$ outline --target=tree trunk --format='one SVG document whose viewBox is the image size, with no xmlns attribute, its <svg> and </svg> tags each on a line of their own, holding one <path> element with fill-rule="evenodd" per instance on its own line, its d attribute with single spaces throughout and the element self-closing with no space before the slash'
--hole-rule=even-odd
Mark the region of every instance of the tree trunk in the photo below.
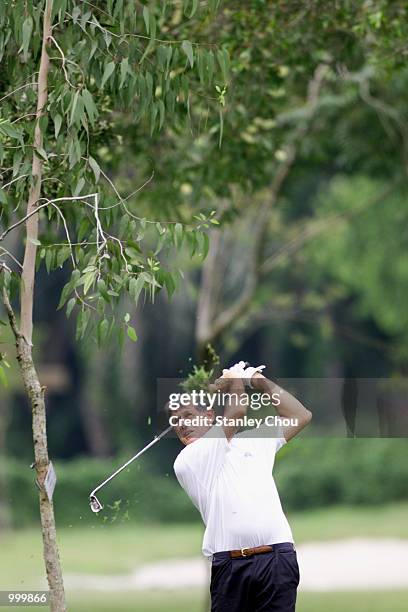
<svg viewBox="0 0 408 612">
<path fill-rule="evenodd" d="M 41 387 L 32 356 L 32 346 L 26 339 L 18 328 L 16 319 L 8 298 L 7 290 L 3 288 L 3 300 L 16 341 L 17 356 L 22 376 L 24 387 L 32 408 L 32 427 L 33 433 L 35 465 L 38 484 L 40 488 L 39 499 L 43 541 L 43 553 L 50 592 L 50 604 L 52 612 L 65 612 L 66 610 L 64 590 L 56 537 L 56 532 L 53 505 L 52 500 L 49 500 L 43 485 L 49 464 L 46 429 L 46 416 L 44 396 L 45 387 Z"/>
<path fill-rule="evenodd" d="M 16 341 L 17 356 L 26 393 L 32 408 L 32 423 L 35 465 L 37 480 L 40 490 L 39 496 L 43 543 L 43 552 L 50 593 L 50 606 L 52 612 L 65 612 L 66 608 L 64 588 L 56 538 L 56 531 L 53 504 L 49 499 L 43 485 L 49 464 L 46 428 L 46 414 L 44 396 L 45 387 L 41 386 L 34 364 L 32 354 L 33 305 L 34 295 L 35 269 L 39 221 L 38 214 L 33 214 L 26 222 L 26 239 L 23 264 L 21 294 L 21 320 L 19 329 L 6 289 L 3 290 L 3 299 Z M 52 34 L 51 19 L 53 0 L 46 0 L 43 21 L 43 33 L 41 57 L 39 66 L 37 107 L 32 167 L 33 182 L 29 192 L 27 211 L 27 215 L 35 210 L 41 195 L 42 161 L 35 151 L 42 148 L 43 141 L 40 125 L 40 118 L 44 114 L 48 99 L 48 86 L 49 58 L 46 50 Z"/>
<path fill-rule="evenodd" d="M 290 133 L 284 148 L 286 155 L 285 159 L 279 164 L 269 187 L 268 197 L 259 207 L 256 213 L 256 219 L 252 222 L 251 233 L 253 247 L 250 268 L 245 274 L 240 295 L 227 306 L 215 305 L 213 293 L 215 285 L 214 278 L 216 273 L 217 255 L 220 248 L 220 237 L 215 245 L 208 255 L 204 265 L 199 292 L 195 338 L 199 363 L 205 361 L 208 357 L 207 344 L 215 342 L 221 338 L 227 330 L 231 330 L 240 318 L 247 313 L 262 275 L 264 248 L 268 233 L 268 221 L 271 209 L 275 204 L 290 173 L 296 160 L 300 144 L 307 132 L 314 117 L 317 104 L 319 100 L 319 94 L 328 70 L 327 65 L 319 63 L 308 86 L 307 101 L 307 120 L 300 122 L 294 133 Z"/>
</svg>

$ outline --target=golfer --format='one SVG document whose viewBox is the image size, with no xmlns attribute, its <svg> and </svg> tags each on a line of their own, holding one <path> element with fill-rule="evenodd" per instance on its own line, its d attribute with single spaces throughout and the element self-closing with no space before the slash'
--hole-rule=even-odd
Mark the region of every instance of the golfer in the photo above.
<svg viewBox="0 0 408 612">
<path fill-rule="evenodd" d="M 291 529 L 282 509 L 272 472 L 275 456 L 279 449 L 309 423 L 312 414 L 298 400 L 262 375 L 263 366 L 248 369 L 243 361 L 231 368 L 223 370 L 223 376 L 216 381 L 213 389 L 227 397 L 222 423 L 218 423 L 214 410 L 192 404 L 183 405 L 171 410 L 175 432 L 185 446 L 175 460 L 174 469 L 179 482 L 201 514 L 205 527 L 202 552 L 211 561 L 211 577 L 210 588 L 212 612 L 294 612 L 300 573 Z M 277 415 L 290 424 L 277 429 L 263 425 L 251 431 L 237 432 L 246 416 L 249 396 L 245 391 L 246 384 L 259 394 L 268 394 L 271 402 L 276 406 Z"/>
</svg>

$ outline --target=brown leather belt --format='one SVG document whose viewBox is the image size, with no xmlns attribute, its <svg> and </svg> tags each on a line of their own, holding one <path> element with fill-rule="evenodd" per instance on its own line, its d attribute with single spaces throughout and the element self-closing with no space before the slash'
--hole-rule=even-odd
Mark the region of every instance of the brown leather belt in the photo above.
<svg viewBox="0 0 408 612">
<path fill-rule="evenodd" d="M 258 554 L 268 553 L 273 551 L 273 545 L 265 545 L 249 548 L 245 548 L 234 550 L 229 551 L 230 557 L 235 558 L 247 557 Z"/>
</svg>

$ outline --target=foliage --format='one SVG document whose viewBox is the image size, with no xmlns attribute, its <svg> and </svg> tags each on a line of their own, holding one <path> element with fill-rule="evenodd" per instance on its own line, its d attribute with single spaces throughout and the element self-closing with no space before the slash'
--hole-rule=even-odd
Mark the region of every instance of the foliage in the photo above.
<svg viewBox="0 0 408 612">
<path fill-rule="evenodd" d="M 304 438 L 293 441 L 293 446 L 285 448 L 277 456 L 277 463 L 275 476 L 280 495 L 288 510 L 307 508 L 326 507 L 335 504 L 379 504 L 394 500 L 406 500 L 408 496 L 406 463 L 404 457 L 407 451 L 407 441 L 403 439 L 309 439 Z"/>
<path fill-rule="evenodd" d="M 150 474 L 146 477 L 144 464 L 139 463 L 111 482 L 109 486 L 98 496 L 106 508 L 96 517 L 89 509 L 89 493 L 96 483 L 103 481 L 112 469 L 112 460 L 89 461 L 87 458 L 68 463 L 55 462 L 55 468 L 57 473 L 58 481 L 54 496 L 56 520 L 59 526 L 90 524 L 107 524 L 129 522 L 142 520 L 178 522 L 196 520 L 200 519 L 197 512 L 173 478 Z M 13 522 L 16 527 L 32 524 L 37 520 L 38 513 L 34 475 L 28 466 L 11 460 L 8 464 L 9 490 Z M 117 457 L 116 462 L 126 461 L 128 457 Z"/>
<path fill-rule="evenodd" d="M 402 142 L 397 123 L 403 119 L 404 89 L 398 90 L 394 77 L 404 73 L 405 64 L 395 49 L 404 48 L 407 34 L 406 3 L 385 1 L 328 3 L 323 0 L 314 0 L 307 3 L 248 3 L 232 2 L 208 28 L 214 36 L 218 21 L 223 25 L 217 32 L 217 41 L 228 51 L 231 58 L 228 74 L 228 92 L 223 117 L 223 147 L 218 151 L 218 126 L 210 124 L 210 130 L 203 132 L 202 125 L 207 118 L 199 105 L 192 114 L 192 136 L 179 130 L 167 134 L 159 149 L 166 166 L 158 169 L 161 179 L 172 192 L 181 187 L 180 183 L 189 185 L 195 198 L 216 196 L 230 199 L 237 185 L 247 196 L 269 184 L 286 152 L 287 143 L 295 130 L 308 119 L 308 110 L 305 103 L 308 87 L 318 66 L 323 64 L 328 69 L 313 126 L 313 135 L 304 139 L 301 147 L 304 158 L 324 165 L 331 161 L 340 166 L 354 164 L 374 166 L 372 158 L 380 157 L 386 170 L 391 171 L 391 163 L 399 159 L 398 148 Z M 372 125 L 378 113 L 382 115 L 389 111 L 387 137 L 380 148 Z M 174 184 L 166 180 L 166 175 L 173 177 L 172 166 L 183 169 L 182 177 Z M 365 139 L 360 139 L 362 123 L 366 125 L 368 116 L 371 130 L 365 132 Z M 208 108 L 215 110 L 219 103 L 217 98 L 208 101 Z M 166 154 L 166 147 L 172 148 L 172 156 Z M 245 206 L 251 205 L 245 197 Z"/>
<path fill-rule="evenodd" d="M 213 376 L 213 369 L 209 370 L 206 369 L 206 366 L 202 365 L 198 366 L 194 364 L 192 372 L 188 375 L 187 379 L 179 384 L 185 392 L 190 392 L 194 390 L 203 390 L 208 391 L 212 376 Z"/>
<path fill-rule="evenodd" d="M 207 348 L 208 359 L 202 364 L 193 366 L 193 370 L 180 385 L 186 393 L 195 390 L 197 391 L 202 390 L 209 391 L 211 382 L 214 375 L 214 366 L 218 365 L 220 361 L 219 357 L 212 346 L 208 343 Z"/>
<path fill-rule="evenodd" d="M 42 195 L 38 205 L 41 227 L 38 243 L 37 270 L 43 264 L 48 272 L 70 266 L 71 272 L 60 299 L 58 308 L 66 307 L 68 317 L 75 308 L 77 315 L 77 338 L 83 338 L 87 331 L 94 331 L 100 345 L 116 330 L 114 310 L 119 300 L 126 294 L 136 303 L 144 292 L 152 298 L 162 289 L 172 295 L 182 275 L 179 269 L 168 270 L 169 254 L 185 245 L 191 256 L 205 257 L 208 247 L 207 229 L 217 222 L 211 209 L 190 211 L 186 222 L 174 206 L 170 215 L 154 219 L 137 215 L 135 194 L 155 180 L 151 171 L 133 186 L 131 195 L 121 196 L 105 165 L 111 155 L 124 155 L 118 128 L 125 116 L 134 124 L 140 124 L 144 140 L 149 141 L 153 133 L 160 132 L 179 115 L 188 115 L 196 96 L 207 96 L 214 87 L 224 87 L 228 66 L 228 53 L 214 44 L 188 39 L 188 33 L 195 34 L 199 24 L 211 22 L 220 0 L 211 0 L 203 9 L 198 2 L 136 4 L 122 0 L 91 3 L 72 0 L 53 0 L 52 5 L 52 34 L 46 42 L 51 64 L 48 80 L 48 101 L 40 116 L 36 118 L 37 74 L 41 50 L 42 16 L 48 2 L 28 3 L 20 1 L 2 3 L 0 10 L 0 57 L 3 61 L 0 81 L 3 94 L 0 118 L 0 164 L 2 168 L 1 223 L 4 229 L 11 224 L 15 211 L 23 221 L 22 206 L 33 183 L 31 172 L 35 126 L 39 127 L 44 142 L 33 152 L 43 163 Z M 126 332 L 133 341 L 138 337 L 127 319 L 119 321 L 118 339 L 122 343 Z M 12 256 L 0 246 L 0 260 Z"/>
<path fill-rule="evenodd" d="M 326 284 L 327 291 L 335 294 L 335 287 L 342 288 L 343 294 L 351 297 L 356 315 L 362 318 L 370 316 L 382 331 L 395 338 L 395 361 L 406 361 L 407 329 L 408 320 L 404 301 L 408 286 L 408 261 L 407 254 L 408 236 L 400 230 L 408 223 L 408 214 L 405 206 L 406 188 L 402 187 L 388 194 L 389 183 L 361 175 L 352 177 L 336 176 L 320 191 L 316 200 L 316 219 L 329 219 L 334 210 L 339 215 L 327 229 L 304 249 L 311 271 L 310 280 L 315 283 Z"/>
<path fill-rule="evenodd" d="M 376 505 L 408 498 L 408 470 L 406 461 L 407 441 L 394 439 L 351 440 L 337 439 L 306 439 L 294 440 L 277 455 L 275 477 L 285 511 L 292 511 L 330 506 L 336 504 L 365 505 Z M 138 521 L 179 522 L 189 522 L 199 520 L 199 515 L 172 475 L 156 475 L 146 462 L 140 462 L 112 481 L 101 494 L 100 498 L 106 505 L 98 519 L 90 512 L 88 498 L 91 488 L 103 480 L 112 469 L 112 460 L 100 460 L 78 459 L 71 462 L 55 462 L 58 479 L 55 495 L 56 518 L 60 525 L 74 525 L 91 524 L 97 519 L 106 524 Z M 15 526 L 29 525 L 37 520 L 36 493 L 33 471 L 19 462 L 7 460 L 12 514 Z M 118 465 L 127 458 L 118 457 L 116 461 Z"/>
<path fill-rule="evenodd" d="M 331 323 L 327 311 L 335 318 L 336 306 L 345 309 L 349 318 L 358 317 L 372 321 L 380 335 L 387 334 L 394 342 L 399 317 L 402 327 L 405 316 L 401 311 L 404 301 L 399 297 L 388 312 L 385 299 L 379 315 L 379 300 L 367 299 L 357 312 L 346 309 L 354 300 L 356 290 L 349 282 L 326 283 L 327 277 L 323 270 L 319 282 L 314 285 L 316 260 L 305 259 L 304 239 L 292 251 L 292 244 L 310 232 L 312 243 L 315 233 L 315 213 L 328 185 L 335 176 L 340 180 L 357 176 L 350 208 L 357 210 L 368 195 L 358 177 L 391 186 L 396 181 L 406 182 L 407 134 L 405 99 L 407 72 L 403 56 L 407 32 L 406 3 L 381 1 L 349 3 L 316 1 L 305 3 L 257 3 L 244 5 L 237 3 L 226 6 L 208 30 L 214 35 L 217 22 L 222 22 L 218 40 L 231 56 L 226 102 L 223 112 L 223 146 L 218 150 L 219 127 L 209 121 L 210 130 L 202 130 L 203 124 L 207 125 L 206 114 L 200 104 L 192 108 L 190 133 L 183 130 L 179 120 L 154 144 L 160 161 L 156 163 L 157 192 L 141 194 L 141 205 L 160 207 L 164 198 L 181 199 L 187 209 L 194 202 L 210 203 L 219 213 L 224 248 L 219 298 L 221 312 L 234 303 L 252 272 L 250 257 L 254 239 L 254 225 L 265 207 L 270 206 L 263 253 L 266 261 L 248 312 L 226 329 L 217 348 L 230 354 L 237 350 L 246 334 L 261 322 L 298 316 L 315 320 L 318 333 L 329 339 Z M 297 144 L 296 158 L 277 199 L 272 201 L 272 184 L 300 128 L 309 126 Z M 122 134 L 138 164 L 146 165 L 147 149 L 139 147 L 137 127 L 126 124 Z M 323 65 L 326 70 L 314 114 L 307 103 L 317 69 Z M 386 243 L 399 243 L 399 229 L 389 213 Z M 330 258 L 321 265 L 330 276 L 339 278 L 336 269 L 339 259 Z M 370 248 L 363 257 L 367 266 L 374 266 L 381 249 L 371 257 Z M 385 257 L 381 267 L 382 279 L 393 264 L 391 257 Z M 323 238 L 316 240 L 322 261 L 327 234 L 323 230 Z M 394 363 L 404 363 L 405 357 L 400 345 L 395 354 Z M 346 212 L 332 199 L 330 214 Z M 208 107 L 215 115 L 219 99 L 208 100 Z M 355 221 L 346 213 L 343 232 Z M 371 292 L 383 292 L 383 282 L 374 290 L 371 274 Z M 348 252 L 351 272 L 352 254 L 357 256 L 355 248 Z M 301 343 L 303 335 L 295 331 L 292 336 Z M 126 167 L 119 167 L 120 176 L 125 180 Z M 406 286 L 402 283 L 397 291 L 399 296 Z"/>
</svg>

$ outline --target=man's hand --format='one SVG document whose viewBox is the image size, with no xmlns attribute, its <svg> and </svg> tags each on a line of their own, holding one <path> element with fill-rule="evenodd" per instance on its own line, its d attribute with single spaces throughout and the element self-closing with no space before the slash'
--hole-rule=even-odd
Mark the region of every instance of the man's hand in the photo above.
<svg viewBox="0 0 408 612">
<path fill-rule="evenodd" d="M 292 425 L 282 428 L 283 435 L 286 441 L 288 441 L 300 432 L 310 421 L 312 417 L 312 413 L 304 406 L 292 395 L 258 372 L 251 377 L 251 384 L 254 389 L 260 392 L 269 394 L 271 397 L 279 395 L 280 402 L 276 407 L 277 414 L 284 418 L 297 419 L 297 425 Z"/>
<path fill-rule="evenodd" d="M 257 372 L 261 373 L 266 366 L 262 365 L 255 367 L 249 366 L 248 362 L 241 361 L 232 366 L 228 371 L 234 374 L 236 378 L 241 378 L 243 381 L 245 386 L 251 387 L 251 380 L 253 375 Z"/>
</svg>

